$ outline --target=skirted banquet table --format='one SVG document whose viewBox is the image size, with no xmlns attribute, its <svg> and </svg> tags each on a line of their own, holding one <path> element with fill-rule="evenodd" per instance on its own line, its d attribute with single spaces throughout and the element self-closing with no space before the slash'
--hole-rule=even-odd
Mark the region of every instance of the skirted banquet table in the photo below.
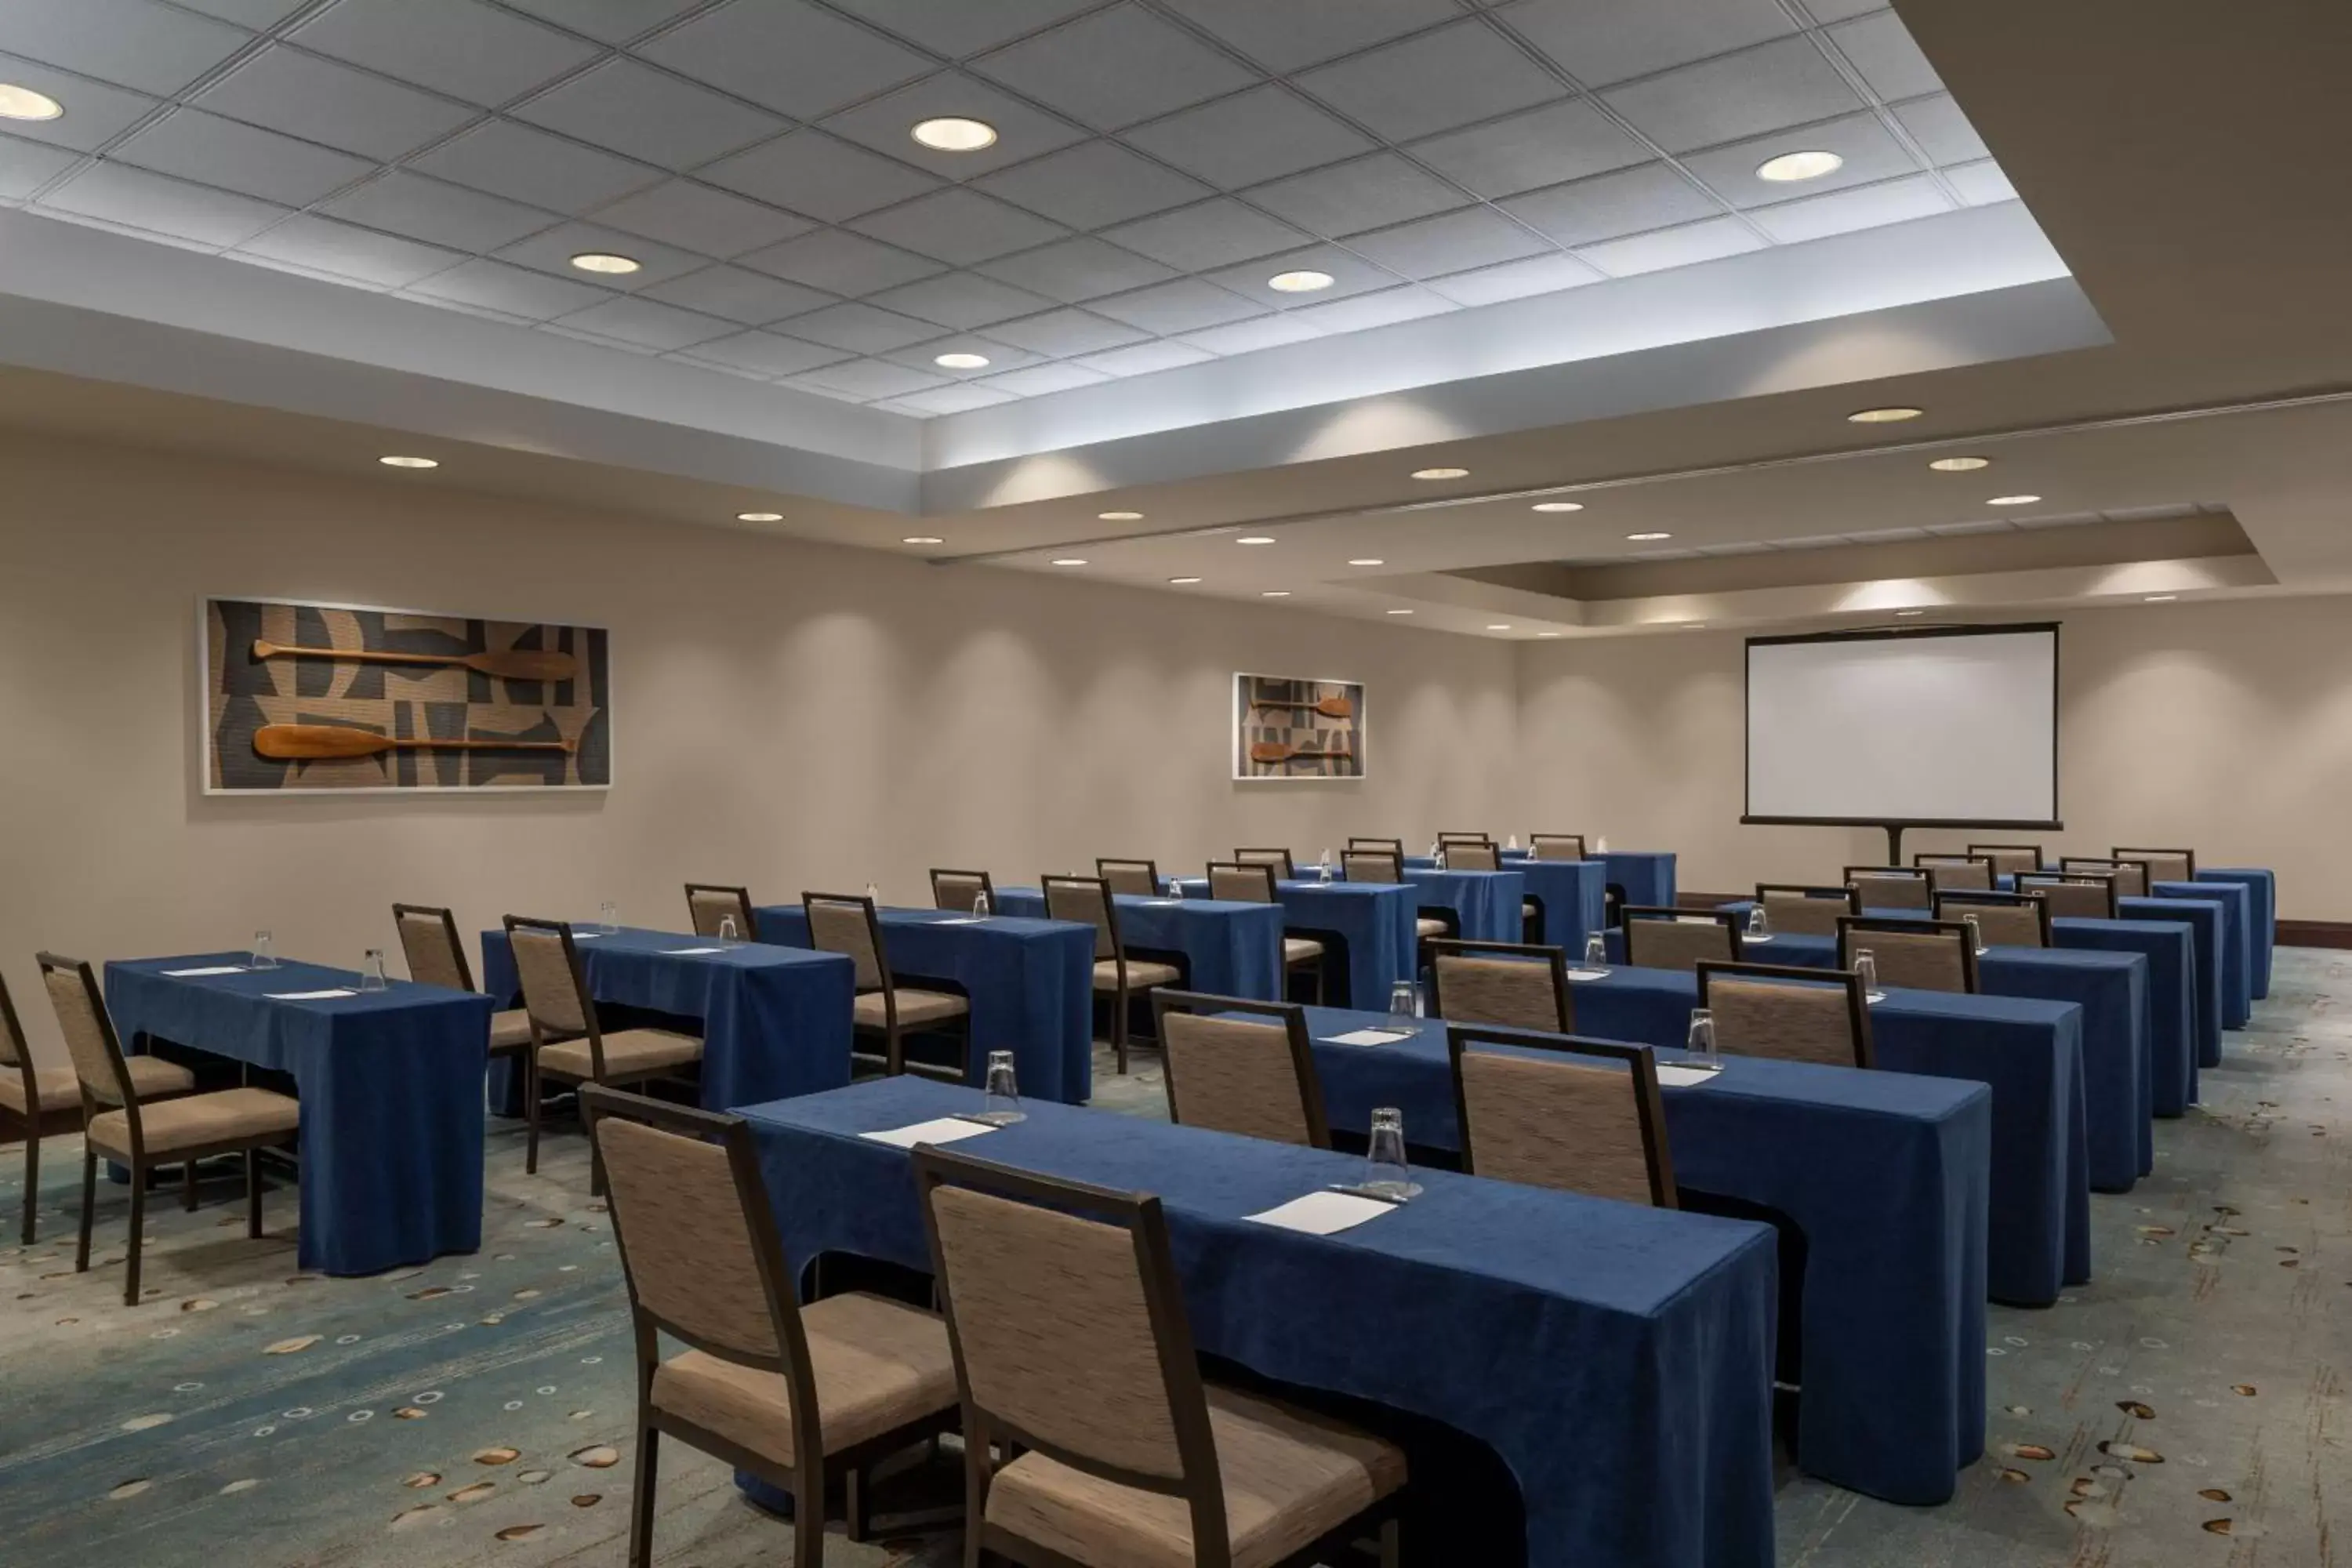
<svg viewBox="0 0 2352 1568">
<path fill-rule="evenodd" d="M 2276 893 L 2274 874 L 2267 869 L 2252 868 L 2198 868 L 2195 876 L 2196 882 L 2237 883 L 2247 889 L 2251 969 L 2250 987 L 2252 999 L 2265 999 L 2270 994 L 2276 934 Z"/>
<path fill-rule="evenodd" d="M 493 1003 L 475 994 L 394 980 L 383 992 L 359 992 L 356 973 L 292 961 L 257 971 L 243 952 L 110 962 L 105 968 L 105 1000 L 127 1051 L 140 1051 L 163 1042 L 291 1075 L 301 1104 L 299 1265 L 338 1276 L 370 1274 L 479 1248 L 484 1186 L 482 1081 Z"/>
<path fill-rule="evenodd" d="M 1605 926 L 1607 868 L 1596 858 L 1579 861 L 1538 860 L 1521 851 L 1504 851 L 1502 858 L 1503 870 L 1521 876 L 1526 898 L 1539 906 L 1540 933 L 1535 940 L 1580 954 L 1590 935 Z M 1434 871 L 1434 857 L 1409 856 L 1403 864 L 1411 871 Z M 1520 941 L 1524 924 L 1515 926 L 1510 936 L 1483 939 Z"/>
<path fill-rule="evenodd" d="M 2222 906 L 2221 956 L 2221 1025 L 2224 1029 L 2242 1029 L 2252 1020 L 2253 946 L 2251 887 L 2245 883 L 2201 880 L 2156 882 L 2149 890 L 2154 899 L 2190 902 L 2217 902 Z"/>
<path fill-rule="evenodd" d="M 1328 999 L 1360 1007 L 1384 1007 L 1393 983 L 1413 977 L 1417 961 L 1417 895 L 1408 884 L 1354 883 L 1307 877 L 1277 879 L 1276 889 L 1287 933 L 1323 942 L 1334 977 L 1325 994 Z M 1188 900 L 1207 897 L 1206 878 L 1171 879 Z"/>
<path fill-rule="evenodd" d="M 1284 972 L 1281 948 L 1286 912 L 1281 904 L 1118 895 L 1114 897 L 1120 936 L 1131 957 L 1170 955 L 1180 960 L 1191 989 L 1250 999 L 1280 1000 Z M 996 909 L 1003 914 L 1043 920 L 1046 914 L 1045 898 L 1037 888 L 1002 886 L 996 889 Z"/>
<path fill-rule="evenodd" d="M 1420 909 L 1429 914 L 1451 919 L 1456 935 L 1465 940 L 1516 942 L 1523 940 L 1526 879 L 1517 868 L 1498 871 L 1438 869 L 1428 857 L 1410 857 L 1405 859 L 1402 874 L 1415 891 Z"/>
</svg>

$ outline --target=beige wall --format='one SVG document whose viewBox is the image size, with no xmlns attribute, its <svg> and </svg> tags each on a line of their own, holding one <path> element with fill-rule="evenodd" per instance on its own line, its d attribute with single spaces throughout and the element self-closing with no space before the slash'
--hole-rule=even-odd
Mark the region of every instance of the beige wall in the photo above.
<svg viewBox="0 0 2352 1568">
<path fill-rule="evenodd" d="M 877 883 L 899 901 L 925 900 L 929 865 L 981 865 L 1013 881 L 1124 853 L 1189 867 L 1244 843 L 1337 849 L 1350 831 L 1405 835 L 1505 818 L 1517 707 L 1511 648 L 1381 626 L 982 569 L 937 569 L 885 555 L 469 497 L 446 484 L 337 479 L 110 448 L 0 440 L 0 802 L 7 826 L 0 852 L 0 963 L 44 1056 L 58 1050 L 29 960 L 41 946 L 95 958 L 239 947 L 266 925 L 288 954 L 349 964 L 365 945 L 394 946 L 387 906 L 395 900 L 453 903 L 469 932 L 509 910 L 587 916 L 607 897 L 635 923 L 679 925 L 684 879 L 742 880 L 767 900 Z M 407 798 L 205 798 L 195 790 L 194 613 L 203 594 L 244 595 L 568 620 L 612 628 L 618 784 L 608 794 Z M 1368 683 L 1372 778 L 1355 784 L 1237 784 L 1228 780 L 1231 673 L 1237 668 L 1357 678 Z"/>
<path fill-rule="evenodd" d="M 2117 843 L 2192 846 L 2209 864 L 2269 866 L 2278 872 L 2282 915 L 2292 919 L 2352 921 L 2352 832 L 2347 832 L 2347 789 L 2352 785 L 2352 624 L 2342 599 L 2295 598 L 2065 612 L 2061 657 L 2061 811 L 2067 832 L 2035 836 L 2053 850 L 2103 855 Z M 1742 826 L 1744 638 L 1735 633 L 1695 632 L 1523 648 L 1519 749 L 1529 827 L 1607 834 L 1613 846 L 1677 848 L 1683 889 L 1738 891 L 1759 880 L 1832 879 L 1843 863 L 1883 859 L 1885 837 L 1875 830 Z M 1967 834 L 1908 835 L 1906 850 L 1965 842 Z"/>
</svg>

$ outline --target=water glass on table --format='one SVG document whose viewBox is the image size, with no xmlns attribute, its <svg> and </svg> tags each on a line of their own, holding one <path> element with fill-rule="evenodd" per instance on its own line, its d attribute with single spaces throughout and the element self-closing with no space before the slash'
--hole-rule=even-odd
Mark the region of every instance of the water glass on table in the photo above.
<svg viewBox="0 0 2352 1568">
<path fill-rule="evenodd" d="M 971 912 L 975 919 L 985 920 L 991 914 L 990 898 L 984 888 L 975 895 Z"/>
<path fill-rule="evenodd" d="M 1963 915 L 1963 921 L 1967 929 L 1967 938 L 1971 950 L 1980 955 L 1985 952 L 1986 947 L 1978 916 L 1971 913 Z"/>
<path fill-rule="evenodd" d="M 1422 1000 L 1419 984 L 1411 980 L 1398 980 L 1392 984 L 1388 1011 L 1390 1026 L 1409 1034 L 1417 1033 L 1422 1012 Z"/>
<path fill-rule="evenodd" d="M 1723 1064 L 1717 1051 L 1714 1024 L 1710 1008 L 1694 1008 L 1690 1015 L 1685 1048 L 1688 1058 L 1685 1065 L 1700 1070 L 1720 1071 Z"/>
<path fill-rule="evenodd" d="M 722 916 L 715 938 L 722 947 L 730 948 L 739 944 L 740 937 L 734 917 L 730 914 Z"/>
<path fill-rule="evenodd" d="M 254 932 L 250 953 L 249 967 L 257 971 L 273 970 L 279 966 L 274 952 L 273 932 L 264 928 Z"/>
<path fill-rule="evenodd" d="M 1025 1121 L 1025 1113 L 1020 1110 L 1013 1053 L 1009 1050 L 995 1050 L 989 1054 L 986 1071 L 983 1110 L 974 1119 L 1001 1128 Z"/>
<path fill-rule="evenodd" d="M 1403 1134 L 1401 1109 L 1382 1108 L 1372 1110 L 1365 1181 L 1360 1185 L 1370 1195 L 1401 1201 L 1419 1194 L 1423 1189 L 1412 1177 Z"/>
<path fill-rule="evenodd" d="M 380 949 L 368 949 L 364 951 L 358 990 L 363 994 L 385 992 L 389 989 L 384 951 Z"/>
<path fill-rule="evenodd" d="M 1874 955 L 1869 949 L 1859 949 L 1854 952 L 1854 971 L 1868 1001 L 1882 1000 L 1884 994 L 1879 988 Z"/>
<path fill-rule="evenodd" d="M 598 931 L 602 934 L 609 935 L 617 933 L 619 929 L 616 901 L 605 900 L 599 905 Z"/>
<path fill-rule="evenodd" d="M 1609 971 L 1607 946 L 1603 933 L 1595 931 L 1589 935 L 1585 947 L 1582 966 L 1586 971 L 1605 975 Z"/>
<path fill-rule="evenodd" d="M 1759 900 L 1750 905 L 1746 926 L 1746 936 L 1751 939 L 1762 938 L 1769 934 L 1766 910 L 1764 904 Z"/>
</svg>

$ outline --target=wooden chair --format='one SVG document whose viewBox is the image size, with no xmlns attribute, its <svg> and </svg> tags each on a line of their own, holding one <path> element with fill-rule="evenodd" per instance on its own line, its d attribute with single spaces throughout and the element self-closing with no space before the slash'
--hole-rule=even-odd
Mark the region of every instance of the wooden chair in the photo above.
<svg viewBox="0 0 2352 1568">
<path fill-rule="evenodd" d="M 756 913 L 747 888 L 688 883 L 685 885 L 692 929 L 698 937 L 719 939 L 721 921 L 733 919 L 737 940 L 749 942 L 758 940 Z"/>
<path fill-rule="evenodd" d="M 1493 845 L 1491 836 L 1484 832 L 1440 832 L 1436 840 L 1441 850 L 1448 849 L 1456 846 Z"/>
<path fill-rule="evenodd" d="M 1428 942 L 1432 983 L 1429 1012 L 1452 1023 L 1507 1027 L 1565 1035 L 1574 1032 L 1573 1005 L 1562 949 L 1555 946 L 1436 939 Z"/>
<path fill-rule="evenodd" d="M 2153 878 L 2151 864 L 2145 859 L 2103 858 L 2078 857 L 2065 857 L 2061 859 L 2060 874 L 2084 872 L 2106 874 L 2113 878 L 2118 897 L 2150 897 Z"/>
<path fill-rule="evenodd" d="M 1932 909 L 1933 884 L 1925 869 L 1893 867 L 1848 866 L 1843 868 L 1842 880 L 1858 892 L 1863 909 L 1916 910 L 1925 912 Z"/>
<path fill-rule="evenodd" d="M 937 909 L 962 913 L 974 912 L 981 898 L 985 897 L 990 913 L 997 912 L 997 903 L 992 880 L 988 871 L 932 868 L 929 873 Z"/>
<path fill-rule="evenodd" d="M 1992 860 L 1996 877 L 2040 872 L 2044 865 L 2042 847 L 2038 845 L 1971 844 L 1965 847 L 1968 856 L 1987 858 Z"/>
<path fill-rule="evenodd" d="M 1269 864 L 1211 861 L 1206 868 L 1212 900 L 1269 904 L 1278 902 L 1274 868 Z M 1311 973 L 1315 1005 L 1325 1004 L 1327 960 L 1325 946 L 1315 940 L 1285 934 L 1281 941 L 1286 974 L 1302 969 Z"/>
<path fill-rule="evenodd" d="M 1874 957 L 1877 978 L 1882 986 L 1971 994 L 1979 989 L 1976 947 L 1965 924 L 1959 921 L 1875 919 L 1849 916 L 1840 921 L 1838 959 L 1841 969 L 1854 969 L 1856 953 L 1868 950 Z"/>
<path fill-rule="evenodd" d="M 1191 1564 L 1204 1568 L 1295 1568 L 1348 1561 L 1352 1542 L 1377 1531 L 1382 1568 L 1397 1564 L 1396 1500 L 1407 1479 L 1404 1455 L 1381 1439 L 1305 1411 L 1202 1380 L 1160 1200 L 1013 1170 L 934 1147 L 916 1148 L 913 1161 L 963 1403 L 968 1566 L 992 1556 L 1030 1568 Z"/>
<path fill-rule="evenodd" d="M 2015 946 L 2047 949 L 2053 945 L 2050 908 L 2045 898 L 2038 892 L 2007 893 L 1989 892 L 1937 893 L 1934 914 L 1937 921 L 1976 921 L 1984 946 Z"/>
<path fill-rule="evenodd" d="M 1096 932 L 1093 990 L 1112 999 L 1112 1044 L 1118 1074 L 1129 1071 L 1130 1007 L 1133 997 L 1161 986 L 1181 984 L 1181 975 L 1174 966 L 1160 962 L 1129 958 L 1118 931 L 1118 910 L 1109 889 L 1103 879 L 1049 875 L 1040 878 L 1049 918 L 1094 926 Z"/>
<path fill-rule="evenodd" d="M 1717 1049 L 1721 1052 L 1840 1067 L 1870 1068 L 1874 1061 L 1866 995 L 1857 973 L 1806 967 L 1706 962 L 1697 965 L 1697 1004 L 1712 1016 Z"/>
<path fill-rule="evenodd" d="M 1296 1005 L 1218 997 L 1162 987 L 1151 994 L 1162 1057 L 1171 1121 L 1272 1141 L 1325 1149 L 1332 1146 L 1304 1010 Z"/>
<path fill-rule="evenodd" d="M 1927 872 L 1931 892 L 1956 891 L 1991 891 L 1995 887 L 1996 867 L 1990 857 L 1923 853 L 1915 856 L 1914 868 Z"/>
<path fill-rule="evenodd" d="M 1349 851 L 1364 850 L 1384 851 L 1396 857 L 1401 861 L 1405 852 L 1402 838 L 1390 838 L 1352 836 L 1347 840 L 1346 848 Z"/>
<path fill-rule="evenodd" d="M 956 1023 L 961 1047 L 957 1062 L 947 1068 L 915 1062 L 916 1071 L 962 1083 L 970 1074 L 970 1000 L 960 994 L 898 985 L 893 977 L 874 901 L 866 896 L 803 892 L 803 900 L 814 947 L 851 956 L 855 963 L 856 993 L 853 1006 L 853 1034 L 882 1041 L 880 1061 L 886 1073 L 894 1077 L 909 1069 L 903 1047 L 906 1034 L 946 1032 L 942 1026 Z"/>
<path fill-rule="evenodd" d="M 542 1110 L 541 1088 L 546 1079 L 582 1086 L 628 1087 L 663 1080 L 686 1081 L 699 1067 L 705 1043 L 698 1037 L 652 1026 L 604 1032 L 590 992 L 570 923 L 508 914 L 504 921 L 520 984 L 534 1045 L 525 1056 L 524 1103 L 527 1121 L 526 1173 L 536 1173 Z M 605 1173 L 592 1160 L 592 1195 L 604 1195 Z"/>
<path fill-rule="evenodd" d="M 1442 845 L 1441 852 L 1445 869 L 1460 871 L 1498 871 L 1501 868 L 1499 849 L 1490 841 L 1456 841 Z"/>
<path fill-rule="evenodd" d="M 1741 937 L 1738 919 L 1725 911 L 1695 912 L 1663 907 L 1628 906 L 1622 912 L 1626 961 L 1630 966 L 1691 972 L 1701 960 L 1737 961 L 1741 955 Z"/>
<path fill-rule="evenodd" d="M 84 1115 L 83 1189 L 76 1272 L 89 1271 L 100 1155 L 128 1167 L 130 1219 L 124 1303 L 135 1307 L 140 1300 L 145 1197 L 151 1172 L 163 1165 L 193 1167 L 205 1159 L 233 1153 L 243 1155 L 249 1238 L 260 1239 L 262 1206 L 257 1150 L 294 1142 L 299 1131 L 299 1104 L 287 1096 L 251 1087 L 142 1100 L 140 1084 L 126 1058 L 96 978 L 89 963 L 43 952 L 37 959 L 73 1065 Z M 194 1207 L 192 1174 L 189 1207 Z"/>
<path fill-rule="evenodd" d="M 1097 875 L 1108 885 L 1114 895 L 1158 898 L 1164 896 L 1164 889 L 1153 860 L 1097 858 Z"/>
<path fill-rule="evenodd" d="M 1586 836 L 1580 834 L 1532 834 L 1529 839 L 1531 858 L 1537 860 L 1552 861 L 1579 861 L 1588 858 Z"/>
<path fill-rule="evenodd" d="M 1679 1205 L 1652 1047 L 1557 1035 L 1539 1037 L 1448 1023 L 1447 1037 L 1455 1092 L 1462 1169 L 1470 1174 L 1667 1208 Z"/>
<path fill-rule="evenodd" d="M 395 903 L 392 910 L 412 981 L 472 994 L 476 988 L 452 911 L 448 908 Z M 521 1057 L 530 1051 L 533 1040 L 528 1009 L 519 1008 L 498 1012 L 491 1016 L 488 1048 L 491 1057 Z"/>
<path fill-rule="evenodd" d="M 1297 874 L 1291 852 L 1286 848 L 1258 847 L 1244 847 L 1234 850 L 1232 860 L 1243 864 L 1264 865 L 1275 868 L 1277 878 L 1284 880 L 1294 879 Z"/>
<path fill-rule="evenodd" d="M 1769 931 L 1774 934 L 1821 936 L 1835 936 L 1839 917 L 1860 914 L 1863 909 L 1857 890 L 1850 887 L 1833 888 L 1813 886 L 1759 883 L 1756 889 L 1757 901 L 1764 908 Z"/>
<path fill-rule="evenodd" d="M 591 1138 L 611 1186 L 611 1222 L 628 1290 L 636 1365 L 636 1446 L 629 1552 L 630 1568 L 650 1564 L 661 1437 L 672 1437 L 793 1494 L 795 1565 L 823 1563 L 828 1495 L 838 1481 L 851 1542 L 869 1535 L 867 1470 L 877 1461 L 956 1427 L 959 1400 L 945 1322 L 913 1307 L 869 1294 L 849 1292 L 800 1306 L 753 1142 L 744 1121 L 590 1086 L 581 1095 Z M 664 1360 L 660 1335 L 687 1347 Z"/>
<path fill-rule="evenodd" d="M 2137 848 L 2116 847 L 2110 852 L 2116 861 L 2138 860 L 2147 866 L 2150 882 L 2173 881 L 2192 882 L 2197 879 L 2195 853 L 2192 849 Z"/>
<path fill-rule="evenodd" d="M 2106 874 L 2068 873 L 2020 874 L 2014 882 L 2018 891 L 2036 893 L 2042 899 L 2051 917 L 2114 920 L 2119 915 L 2116 879 Z"/>
</svg>

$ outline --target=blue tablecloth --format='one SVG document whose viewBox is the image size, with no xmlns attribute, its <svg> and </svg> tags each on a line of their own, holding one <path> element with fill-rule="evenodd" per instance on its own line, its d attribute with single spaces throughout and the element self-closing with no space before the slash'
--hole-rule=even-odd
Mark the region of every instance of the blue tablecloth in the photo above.
<svg viewBox="0 0 2352 1568">
<path fill-rule="evenodd" d="M 2255 1000 L 2269 996 L 2276 936 L 2276 897 L 2274 874 L 2269 869 L 2247 868 L 2203 868 L 2197 870 L 2197 881 L 2234 882 L 2247 887 L 2252 954 L 2251 992 Z"/>
<path fill-rule="evenodd" d="M 1681 1568 L 1768 1568 L 1774 1561 L 1769 1410 L 1775 1308 L 1773 1237 L 1762 1226 L 1429 1171 L 1414 1202 L 1336 1237 L 1314 1237 L 1243 1218 L 1333 1184 L 1361 1179 L 1357 1158 L 1072 1108 L 1036 1105 L 1026 1122 L 954 1145 L 977 1157 L 1162 1198 L 1195 1344 L 1265 1377 L 1416 1413 L 1487 1443 L 1516 1475 L 1526 1504 L 1527 1562 L 1535 1568 L 1672 1564 Z M 845 1251 L 929 1271 L 931 1262 L 905 1151 L 856 1135 L 914 1123 L 961 1109 L 955 1089 L 902 1078 L 783 1104 L 747 1108 L 793 1270 L 824 1251 Z M 1872 1410 L 1896 1417 L 1913 1394 L 1885 1367 Z M 1981 1342 L 1971 1338 L 1964 1362 L 1980 1378 Z"/>
<path fill-rule="evenodd" d="M 1527 896 L 1540 902 L 1542 925 L 1538 941 L 1566 949 L 1571 958 L 1580 957 L 1589 935 L 1605 927 L 1606 867 L 1595 860 L 1557 861 L 1521 858 L 1507 862 L 1525 878 Z"/>
<path fill-rule="evenodd" d="M 1071 922 L 993 916 L 980 921 L 950 911 L 886 908 L 878 911 L 887 958 L 898 984 L 919 987 L 943 981 L 964 993 L 971 1002 L 970 1081 L 982 1084 L 990 1051 L 1013 1050 L 1017 1080 L 1024 1095 L 1079 1104 L 1091 1098 L 1093 929 Z M 759 941 L 803 950 L 811 944 L 805 911 L 800 905 L 762 907 L 755 910 Z"/>
<path fill-rule="evenodd" d="M 127 1050 L 164 1040 L 291 1075 L 301 1103 L 299 1265 L 332 1275 L 364 1275 L 479 1248 L 484 1184 L 482 1083 L 492 1005 L 488 997 L 396 980 L 385 992 L 301 1002 L 270 1000 L 269 994 L 357 986 L 354 973 L 300 963 L 220 976 L 170 978 L 164 971 L 247 963 L 241 952 L 109 963 L 105 977 L 106 1002 Z"/>
<path fill-rule="evenodd" d="M 1285 973 L 1281 942 L 1286 914 L 1282 905 L 1192 899 L 1151 900 L 1131 895 L 1115 896 L 1120 936 L 1131 957 L 1167 955 L 1181 958 L 1186 986 L 1192 991 L 1258 1000 L 1282 1000 Z M 998 888 L 995 908 L 1007 915 L 1045 919 L 1046 902 L 1040 889 L 1024 887 Z"/>
<path fill-rule="evenodd" d="M 2150 1064 L 2149 1079 L 2153 1113 L 2158 1118 L 2179 1118 L 2198 1100 L 2195 1001 L 2193 988 L 2195 929 L 2184 922 L 2059 917 L 2052 921 L 2052 939 L 2057 949 L 2137 953 L 2147 960 Z"/>
<path fill-rule="evenodd" d="M 2200 880 L 2184 882 L 2158 881 L 2150 889 L 2156 898 L 2189 901 L 2218 901 L 2223 906 L 2222 952 L 2222 1026 L 2226 1029 L 2242 1029 L 2252 1019 L 2252 941 L 2249 888 L 2243 883 Z"/>
<path fill-rule="evenodd" d="M 1285 912 L 1286 931 L 1326 942 L 1327 953 L 1335 942 L 1344 952 L 1345 991 L 1327 990 L 1327 997 L 1356 1007 L 1384 1009 L 1393 984 L 1416 977 L 1418 943 L 1415 924 L 1418 899 L 1408 884 L 1321 882 L 1312 877 L 1277 881 L 1277 897 Z M 1206 878 L 1178 879 L 1189 900 L 1207 893 Z"/>
<path fill-rule="evenodd" d="M 2223 959 L 2226 911 L 2221 901 L 2150 897 L 2117 899 L 2117 913 L 2120 920 L 2185 923 L 2194 928 L 2193 967 L 2190 978 L 2195 1005 L 2196 1061 L 2200 1068 L 2213 1068 L 2221 1066 L 2222 1022 L 2224 1013 Z"/>
<path fill-rule="evenodd" d="M 635 929 L 603 934 L 575 927 L 574 937 L 593 1000 L 700 1022 L 704 1041 L 699 1099 L 707 1109 L 817 1092 L 849 1082 L 855 965 L 847 957 L 750 942 L 715 954 L 683 954 L 677 951 L 715 945 L 709 938 Z M 499 928 L 482 932 L 484 989 L 504 1007 L 520 1006 L 520 984 L 507 932 Z M 502 1115 L 520 1114 L 520 1074 L 505 1060 L 492 1065 L 489 1103 Z"/>
<path fill-rule="evenodd" d="M 1675 855 L 1668 852 L 1601 851 L 1591 856 L 1605 865 L 1607 882 L 1621 887 L 1625 903 L 1639 907 L 1675 908 L 1677 897 Z"/>
<path fill-rule="evenodd" d="M 1416 890 L 1419 905 L 1424 910 L 1451 912 L 1457 925 L 1456 934 L 1463 940 L 1518 942 L 1524 939 L 1523 902 L 1528 883 L 1520 872 L 1436 869 L 1428 857 L 1408 857 L 1402 874 Z"/>
</svg>

